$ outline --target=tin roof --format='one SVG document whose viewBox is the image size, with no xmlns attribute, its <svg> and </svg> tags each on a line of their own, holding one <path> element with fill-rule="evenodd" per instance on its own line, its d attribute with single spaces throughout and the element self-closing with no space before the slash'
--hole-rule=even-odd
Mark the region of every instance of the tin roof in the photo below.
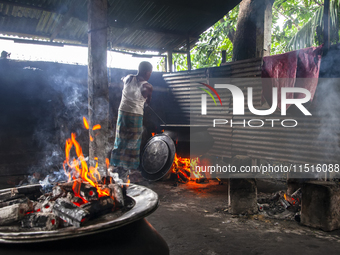
<svg viewBox="0 0 340 255">
<path fill-rule="evenodd" d="M 238 4 L 241 0 L 212 0 L 208 1 L 198 0 L 174 0 L 170 1 L 156 0 L 145 1 L 137 0 L 108 0 L 109 4 L 108 11 L 109 18 L 108 41 L 110 47 L 116 49 L 123 49 L 141 51 L 151 50 L 162 52 L 169 50 L 179 51 L 185 48 L 189 37 L 190 44 L 195 43 L 199 35 L 225 15 L 230 10 Z M 88 34 L 87 19 L 87 0 L 0 0 L 0 34 L 9 35 L 14 35 L 24 38 L 43 40 L 47 42 L 69 44 L 87 45 Z"/>
</svg>

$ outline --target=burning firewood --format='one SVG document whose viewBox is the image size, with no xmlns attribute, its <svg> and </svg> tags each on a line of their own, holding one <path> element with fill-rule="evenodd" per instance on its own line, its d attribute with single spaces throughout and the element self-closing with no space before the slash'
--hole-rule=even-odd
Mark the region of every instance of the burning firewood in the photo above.
<svg viewBox="0 0 340 255">
<path fill-rule="evenodd" d="M 25 203 L 27 202 L 27 198 L 17 198 L 19 199 L 15 199 L 5 202 L 0 202 L 0 208 L 1 208 L 12 205 L 21 203 Z"/>
<path fill-rule="evenodd" d="M 52 192 L 52 196 L 55 197 L 59 197 L 63 195 L 63 194 L 67 194 L 67 191 L 60 186 L 58 185 L 57 185 L 53 187 Z"/>
<path fill-rule="evenodd" d="M 35 184 L 37 185 L 29 185 L 21 187 L 12 188 L 13 192 L 17 192 L 19 194 L 25 194 L 27 196 L 30 194 L 35 194 L 39 193 L 41 194 L 40 188 L 41 190 L 41 185 L 39 184 Z"/>
<path fill-rule="evenodd" d="M 87 219 L 93 218 L 93 217 L 107 213 L 113 210 L 113 209 L 115 205 L 115 201 L 110 197 L 102 197 L 97 200 L 81 205 L 80 207 L 85 210 L 89 212 L 89 214 L 87 217 Z"/>
<path fill-rule="evenodd" d="M 27 202 L 15 204 L 0 208 L 0 225 L 3 225 L 10 224 L 19 220 L 24 217 L 26 213 L 32 211 L 33 209 L 33 203 L 28 199 L 25 201 Z"/>
<path fill-rule="evenodd" d="M 290 196 L 288 194 L 284 194 L 284 199 L 290 203 L 291 205 L 296 207 L 300 205 L 301 202 L 302 194 L 301 188 L 300 188 L 297 190 Z"/>
<path fill-rule="evenodd" d="M 111 191 L 110 196 L 113 197 L 114 197 L 116 204 L 117 207 L 123 207 L 124 205 L 124 196 L 123 191 L 121 186 L 117 184 L 110 184 L 108 186 Z"/>
<path fill-rule="evenodd" d="M 92 201 L 98 199 L 98 195 L 97 188 L 89 184 L 84 182 L 80 179 L 78 179 L 73 181 L 65 183 L 60 183 L 55 187 L 60 187 L 58 188 L 53 188 L 55 189 L 54 194 L 62 193 L 63 191 L 68 192 L 74 193 L 82 197 L 87 201 Z"/>
<path fill-rule="evenodd" d="M 26 215 L 21 221 L 21 226 L 24 228 L 33 228 L 41 230 L 54 230 L 58 228 L 59 222 L 59 218 L 55 215 L 51 213 L 33 213 Z"/>
<path fill-rule="evenodd" d="M 51 189 L 52 185 L 47 177 L 42 185 L 33 185 L 9 189 L 0 191 L 0 225 L 10 224 L 18 221 L 22 219 L 21 224 L 22 228 L 35 228 L 43 230 L 53 230 L 59 227 L 64 227 L 69 224 L 79 228 L 82 223 L 101 214 L 110 212 L 117 208 L 124 207 L 124 198 L 126 195 L 126 188 L 117 175 L 117 180 L 112 176 L 108 176 L 101 178 L 98 168 L 98 161 L 94 166 L 89 166 L 80 146 L 76 139 L 76 134 L 72 133 L 70 138 L 66 140 L 65 151 L 66 158 L 63 165 L 65 174 L 69 180 L 74 180 L 64 183 L 58 183 Z M 42 186 L 48 185 L 49 189 L 42 189 L 50 192 L 42 194 L 40 190 Z M 105 161 L 109 166 L 109 159 Z M 97 162 L 98 158 L 94 158 Z M 31 197 L 34 202 L 31 202 Z"/>
<path fill-rule="evenodd" d="M 53 209 L 52 208 L 53 213 L 70 224 L 77 227 L 80 227 L 81 223 L 85 221 L 89 215 L 89 212 L 86 210 L 77 206 L 76 205 L 65 198 L 60 198 L 55 201 L 55 203 Z"/>
<path fill-rule="evenodd" d="M 106 177 L 103 177 L 101 181 L 102 181 L 102 184 L 107 185 L 116 183 L 115 182 L 113 178 L 114 177 L 108 176 L 104 176 Z"/>
<path fill-rule="evenodd" d="M 25 195 L 21 194 L 20 195 L 17 191 L 13 190 L 14 191 L 9 191 L 1 193 L 0 194 L 0 200 L 1 202 L 5 202 L 11 200 L 25 197 Z"/>
<path fill-rule="evenodd" d="M 289 202 L 283 198 L 280 198 L 279 200 L 282 205 L 287 209 L 289 209 L 291 206 Z"/>
<path fill-rule="evenodd" d="M 74 181 L 73 188 L 72 188 L 74 192 L 76 195 L 80 195 L 82 197 L 87 201 L 91 201 L 96 200 L 98 199 L 98 195 L 97 188 L 92 186 L 89 184 L 83 182 L 82 180 L 78 179 Z"/>
</svg>

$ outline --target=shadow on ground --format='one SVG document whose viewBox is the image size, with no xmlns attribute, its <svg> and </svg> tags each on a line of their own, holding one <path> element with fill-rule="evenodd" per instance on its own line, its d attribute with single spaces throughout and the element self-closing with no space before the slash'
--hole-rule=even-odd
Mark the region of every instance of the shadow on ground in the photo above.
<svg viewBox="0 0 340 255">
<path fill-rule="evenodd" d="M 170 255 L 192 255 L 196 254 L 219 255 L 230 254 L 235 255 L 242 254 L 286 254 L 339 254 L 340 246 L 340 231 L 326 232 L 302 226 L 296 221 L 271 219 L 259 215 L 251 216 L 232 215 L 228 213 L 227 199 L 228 189 L 227 184 L 219 185 L 218 181 L 210 180 L 210 183 L 198 184 L 180 184 L 175 187 L 173 182 L 168 181 L 164 182 L 142 183 L 158 193 L 160 200 L 160 207 L 151 215 L 147 219 L 158 231 L 170 246 Z M 258 192 L 271 193 L 285 188 L 284 183 L 270 180 L 258 180 Z"/>
</svg>

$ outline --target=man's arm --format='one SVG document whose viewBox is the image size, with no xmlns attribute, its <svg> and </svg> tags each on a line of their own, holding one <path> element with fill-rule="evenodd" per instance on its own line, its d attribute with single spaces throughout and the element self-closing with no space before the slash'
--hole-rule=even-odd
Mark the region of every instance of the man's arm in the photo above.
<svg viewBox="0 0 340 255">
<path fill-rule="evenodd" d="M 146 103 L 149 104 L 150 104 L 152 95 L 153 88 L 151 84 L 147 83 L 146 83 L 141 86 L 143 86 L 142 88 L 142 92 L 141 92 L 144 98 L 146 98 Z"/>
</svg>

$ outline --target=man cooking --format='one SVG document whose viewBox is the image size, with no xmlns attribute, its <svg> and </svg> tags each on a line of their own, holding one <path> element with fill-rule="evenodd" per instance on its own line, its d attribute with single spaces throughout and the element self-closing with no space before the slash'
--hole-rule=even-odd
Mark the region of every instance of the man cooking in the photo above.
<svg viewBox="0 0 340 255">
<path fill-rule="evenodd" d="M 118 111 L 118 115 L 116 127 L 116 133 L 114 147 L 112 151 L 110 163 L 112 172 L 118 172 L 120 177 L 124 182 L 127 181 L 128 176 L 134 173 L 138 174 L 137 170 L 140 162 L 140 149 L 143 127 L 143 121 L 144 105 L 145 103 L 150 104 L 153 89 L 152 85 L 147 82 L 151 76 L 152 70 L 152 64 L 146 61 L 144 61 L 139 64 L 137 75 L 129 75 L 123 78 L 124 85 L 122 93 L 122 97 Z"/>
</svg>

